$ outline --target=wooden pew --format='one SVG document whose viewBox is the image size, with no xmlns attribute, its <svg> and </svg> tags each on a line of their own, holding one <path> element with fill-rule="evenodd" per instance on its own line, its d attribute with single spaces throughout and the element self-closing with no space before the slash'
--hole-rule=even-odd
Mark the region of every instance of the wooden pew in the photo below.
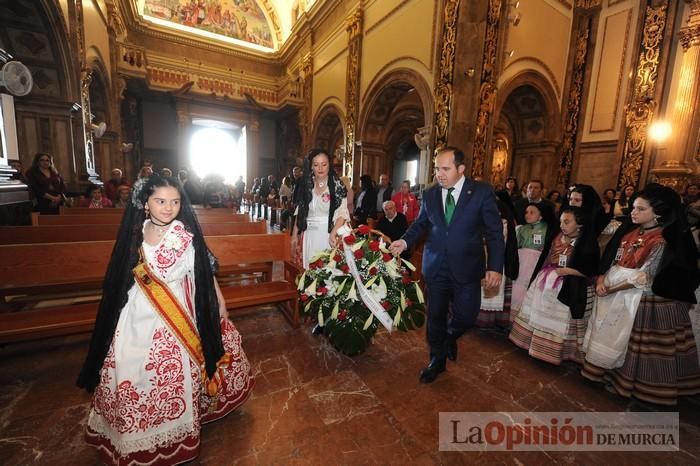
<svg viewBox="0 0 700 466">
<path fill-rule="evenodd" d="M 83 215 L 106 214 L 113 214 L 122 215 L 125 209 L 117 208 L 112 208 L 94 209 L 83 207 L 69 207 L 61 206 L 58 211 L 62 215 Z M 212 214 L 217 215 L 230 214 L 236 216 L 244 216 L 245 214 L 234 212 L 233 209 L 215 208 L 195 207 L 194 209 L 197 215 L 208 215 Z"/>
<path fill-rule="evenodd" d="M 20 245 L 0 246 L 0 256 L 4 257 L 0 265 L 0 293 L 30 293 L 69 285 L 79 288 L 94 289 L 95 284 L 101 282 L 110 256 L 113 243 L 108 241 L 69 243 L 52 243 L 40 245 Z M 226 278 L 222 278 L 222 290 L 228 311 L 268 304 L 277 304 L 291 324 L 296 327 L 299 323 L 298 299 L 294 280 L 300 270 L 290 260 L 291 254 L 289 237 L 285 234 L 214 236 L 206 238 L 208 246 L 218 258 L 222 271 L 255 266 L 270 269 L 273 262 L 282 262 L 284 267 L 284 279 L 243 285 L 231 284 Z M 15 312 L 0 312 L 0 344 L 50 336 L 66 335 L 91 331 L 99 303 L 91 302 Z"/>
<path fill-rule="evenodd" d="M 101 241 L 116 240 L 119 224 L 108 224 L 106 225 L 84 225 L 36 226 L 0 226 L 0 245 L 15 244 L 35 244 L 39 243 L 87 241 Z M 202 223 L 201 226 L 204 236 L 252 234 L 267 234 L 267 227 L 264 221 L 256 222 Z"/>
<path fill-rule="evenodd" d="M 53 226 L 62 225 L 100 225 L 119 224 L 121 221 L 121 216 L 112 214 L 101 214 L 69 215 L 41 215 L 37 213 L 32 213 L 32 225 L 49 225 Z M 219 214 L 213 213 L 197 214 L 198 221 L 202 224 L 209 223 L 218 223 L 245 222 L 249 221 L 249 216 L 245 214 L 241 214 L 223 213 Z"/>
</svg>

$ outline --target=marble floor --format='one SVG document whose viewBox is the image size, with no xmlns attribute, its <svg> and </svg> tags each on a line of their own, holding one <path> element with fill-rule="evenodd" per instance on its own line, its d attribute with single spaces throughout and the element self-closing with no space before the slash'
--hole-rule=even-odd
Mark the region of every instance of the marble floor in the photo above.
<svg viewBox="0 0 700 466">
<path fill-rule="evenodd" d="M 475 331 L 460 339 L 459 358 L 433 385 L 419 385 L 417 376 L 426 359 L 423 330 L 407 334 L 379 334 L 364 356 L 353 358 L 340 356 L 321 338 L 310 335 L 308 326 L 294 331 L 277 311 L 264 309 L 254 315 L 233 319 L 243 336 L 244 347 L 254 367 L 257 382 L 253 395 L 242 408 L 220 421 L 203 427 L 201 457 L 192 464 L 210 465 L 327 464 L 363 465 L 368 464 L 504 464 L 521 465 L 556 464 L 665 465 L 700 464 L 700 398 L 684 399 L 676 408 L 667 410 L 680 412 L 680 451 L 663 453 L 583 452 L 438 452 L 438 413 L 442 411 L 655 411 L 654 406 L 618 397 L 583 379 L 572 364 L 558 368 L 533 360 L 497 332 Z M 97 454 L 83 443 L 83 436 L 90 397 L 73 385 L 87 346 L 88 336 L 76 336 L 0 347 L 0 463 L 4 465 L 98 465 Z"/>
</svg>

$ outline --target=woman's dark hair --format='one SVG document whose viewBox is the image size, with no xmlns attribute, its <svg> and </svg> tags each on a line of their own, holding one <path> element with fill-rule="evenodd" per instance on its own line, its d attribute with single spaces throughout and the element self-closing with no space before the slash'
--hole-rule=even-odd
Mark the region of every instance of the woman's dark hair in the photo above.
<svg viewBox="0 0 700 466">
<path fill-rule="evenodd" d="M 129 291 L 134 284 L 133 269 L 139 261 L 139 251 L 143 242 L 143 224 L 146 218 L 144 208 L 149 198 L 158 187 L 174 187 L 181 197 L 181 206 L 177 218 L 193 236 L 192 243 L 195 254 L 194 274 L 195 290 L 194 306 L 198 330 L 205 358 L 206 371 L 210 377 L 214 374 L 217 362 L 224 353 L 219 318 L 219 305 L 213 281 L 218 264 L 206 246 L 202 232 L 193 208 L 179 181 L 172 177 L 165 177 L 155 174 L 150 177 L 142 179 L 135 185 L 131 200 L 126 208 L 119 230 L 118 235 L 105 276 L 102 296 L 87 356 L 77 381 L 77 385 L 92 392 L 100 381 L 100 371 L 111 344 L 121 311 L 127 302 Z"/>
<path fill-rule="evenodd" d="M 612 194 L 611 198 L 614 201 L 616 194 L 616 193 L 615 189 L 610 188 L 603 190 L 603 198 L 605 198 L 605 196 L 608 192 L 612 192 L 613 196 Z"/>
<path fill-rule="evenodd" d="M 622 188 L 620 192 L 620 199 L 619 199 L 621 204 L 629 201 L 633 201 L 636 196 L 636 189 L 634 185 L 630 184 L 625 184 Z M 632 187 L 633 189 L 633 194 L 628 198 L 625 193 L 627 187 Z"/>
<path fill-rule="evenodd" d="M 582 229 L 585 225 L 586 221 L 586 217 L 585 213 L 582 208 L 577 207 L 573 206 L 568 206 L 561 209 L 559 214 L 560 218 L 563 214 L 569 213 L 573 215 L 575 219 L 577 225 L 579 225 Z"/>
<path fill-rule="evenodd" d="M 507 184 L 509 181 L 513 181 L 514 182 L 514 186 L 513 191 L 515 192 L 519 192 L 519 186 L 516 178 L 512 176 L 510 176 L 505 179 L 504 188 L 505 189 L 507 190 Z"/>
<path fill-rule="evenodd" d="M 552 190 L 546 195 L 546 199 L 551 200 L 553 195 L 556 193 L 559 196 L 558 199 L 561 199 L 561 193 L 557 190 Z"/>
<path fill-rule="evenodd" d="M 52 173 L 56 174 L 58 173 L 54 165 L 53 158 L 49 153 L 45 152 L 37 152 L 34 157 L 30 168 L 29 168 L 32 172 L 40 170 L 40 164 L 39 159 L 44 156 L 49 158 L 50 164 L 49 168 Z"/>
<path fill-rule="evenodd" d="M 331 159 L 326 150 L 318 148 L 310 150 L 305 158 L 303 168 L 303 173 L 301 182 L 303 187 L 298 205 L 298 213 L 296 221 L 297 227 L 299 233 L 306 230 L 308 226 L 307 222 L 309 206 L 313 198 L 314 181 L 313 177 L 312 166 L 313 159 L 317 156 L 322 154 L 328 159 L 329 165 L 329 169 L 327 185 L 329 190 L 331 207 L 329 212 L 328 229 L 329 234 L 333 227 L 333 216 L 342 201 L 347 195 L 347 191 L 344 185 L 335 172 L 330 164 Z"/>
</svg>

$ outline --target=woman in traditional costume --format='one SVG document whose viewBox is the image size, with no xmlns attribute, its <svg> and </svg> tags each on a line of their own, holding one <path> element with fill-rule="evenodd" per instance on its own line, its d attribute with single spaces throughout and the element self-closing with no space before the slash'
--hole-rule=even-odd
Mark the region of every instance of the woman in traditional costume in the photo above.
<svg viewBox="0 0 700 466">
<path fill-rule="evenodd" d="M 119 233 L 105 277 L 103 293 L 89 350 L 77 384 L 94 394 L 87 426 L 86 441 L 97 448 L 105 465 L 178 464 L 192 460 L 199 455 L 201 425 L 225 416 L 245 401 L 253 386 L 251 367 L 241 347 L 241 336 L 227 317 L 225 303 L 214 277 L 217 261 L 207 248 L 193 209 L 178 180 L 154 175 L 137 182 L 121 223 Z"/>
<path fill-rule="evenodd" d="M 595 306 L 584 341 L 585 360 L 582 375 L 592 380 L 609 383 L 610 390 L 626 397 L 632 396 L 656 404 L 675 405 L 679 396 L 700 394 L 700 368 L 688 310 L 695 301 L 694 293 L 698 283 L 697 250 L 687 227 L 678 194 L 669 188 L 651 184 L 634 201 L 630 220 L 620 228 L 607 246 L 600 268 L 606 272 L 597 278 Z"/>
<path fill-rule="evenodd" d="M 519 269 L 517 279 L 512 282 L 511 311 L 513 316 L 517 315 L 522 305 L 524 297 L 531 282 L 541 254 L 546 245 L 550 245 L 556 229 L 554 225 L 554 210 L 545 203 L 537 203 L 531 202 L 526 207 L 524 216 L 526 224 L 517 226 L 516 231 L 518 250 Z"/>
<path fill-rule="evenodd" d="M 539 272 L 527 291 L 520 311 L 516 317 L 509 338 L 516 345 L 527 350 L 530 356 L 557 365 L 567 360 L 583 363 L 581 348 L 593 302 L 594 293 L 592 278 L 598 268 L 599 254 L 596 239 L 582 211 L 576 207 L 569 207 L 560 214 L 560 225 L 561 231 L 552 242 L 548 251 L 543 253 L 538 264 Z"/>
</svg>

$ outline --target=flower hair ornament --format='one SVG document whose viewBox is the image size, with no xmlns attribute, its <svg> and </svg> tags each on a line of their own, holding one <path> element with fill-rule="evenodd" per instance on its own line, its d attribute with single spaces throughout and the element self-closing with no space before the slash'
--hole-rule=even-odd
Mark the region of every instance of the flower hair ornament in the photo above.
<svg viewBox="0 0 700 466">
<path fill-rule="evenodd" d="M 144 187 L 150 179 L 145 177 L 144 178 L 140 178 L 134 183 L 131 201 L 132 203 L 137 209 L 142 210 L 144 209 L 144 203 L 141 197 L 142 192 Z"/>
</svg>

